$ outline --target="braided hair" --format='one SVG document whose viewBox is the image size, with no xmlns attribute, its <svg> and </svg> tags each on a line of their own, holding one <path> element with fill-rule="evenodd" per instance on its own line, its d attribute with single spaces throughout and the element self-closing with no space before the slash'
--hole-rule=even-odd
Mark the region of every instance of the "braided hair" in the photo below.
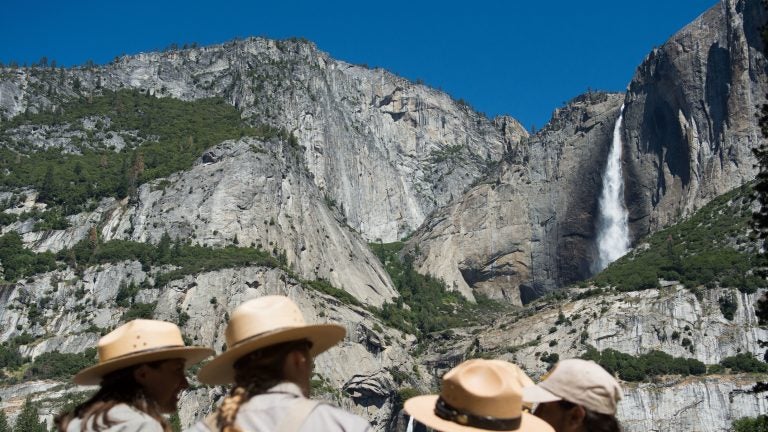
<svg viewBox="0 0 768 432">
<path fill-rule="evenodd" d="M 216 413 L 216 422 L 220 432 L 243 432 L 234 424 L 241 405 L 254 396 L 264 393 L 271 388 L 285 380 L 284 369 L 285 360 L 290 353 L 297 350 L 306 351 L 308 356 L 312 343 L 306 340 L 299 340 L 279 344 L 266 347 L 249 353 L 239 359 L 234 363 L 235 375 L 235 383 L 230 392 L 223 400 Z"/>
</svg>

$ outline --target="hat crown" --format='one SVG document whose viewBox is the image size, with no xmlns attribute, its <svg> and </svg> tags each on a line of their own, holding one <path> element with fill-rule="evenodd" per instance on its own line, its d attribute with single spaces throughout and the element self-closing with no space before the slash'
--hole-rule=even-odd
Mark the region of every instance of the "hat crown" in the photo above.
<svg viewBox="0 0 768 432">
<path fill-rule="evenodd" d="M 226 340 L 228 349 L 251 338 L 279 330 L 302 327 L 306 325 L 303 315 L 297 305 L 285 296 L 265 296 L 248 301 L 237 307 L 231 315 L 226 331 Z"/>
<path fill-rule="evenodd" d="M 568 401 L 582 406 L 593 411 L 604 414 L 614 415 L 617 409 L 618 401 L 622 399 L 623 393 L 621 386 L 612 375 L 592 360 L 568 359 L 559 362 L 550 373 L 538 386 Z"/>
<path fill-rule="evenodd" d="M 163 348 L 184 346 L 184 342 L 179 328 L 174 324 L 163 321 L 138 319 L 129 322 L 117 328 L 100 339 L 97 346 L 100 363 L 133 354 Z"/>
<path fill-rule="evenodd" d="M 447 403 L 457 409 L 474 415 L 504 419 L 520 417 L 522 412 L 522 389 L 512 369 L 505 367 L 504 362 L 491 360 L 476 359 L 464 362 L 444 375 L 440 396 Z"/>
</svg>

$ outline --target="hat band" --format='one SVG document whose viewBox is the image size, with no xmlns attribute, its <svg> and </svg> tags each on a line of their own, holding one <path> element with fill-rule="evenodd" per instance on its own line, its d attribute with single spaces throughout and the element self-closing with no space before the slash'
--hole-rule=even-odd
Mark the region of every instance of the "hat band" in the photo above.
<svg viewBox="0 0 768 432">
<path fill-rule="evenodd" d="M 100 358 L 99 364 L 105 363 L 105 362 L 117 360 L 140 354 L 150 354 L 157 351 L 161 351 L 171 349 L 181 348 L 185 348 L 185 345 L 166 345 L 164 346 L 154 347 L 146 349 L 134 351 L 123 354 L 103 360 L 103 362 Z"/>
<path fill-rule="evenodd" d="M 230 345 L 231 344 L 227 344 L 227 350 L 229 350 L 250 342 L 256 339 L 269 336 L 278 333 L 304 327 L 308 327 L 306 324 L 301 326 L 286 326 L 273 329 L 247 336 Z M 306 339 L 306 337 L 297 337 L 296 341 L 297 340 Z"/>
<path fill-rule="evenodd" d="M 519 428 L 521 424 L 521 417 L 509 418 L 500 418 L 480 416 L 455 408 L 449 404 L 440 396 L 436 403 L 434 413 L 442 419 L 456 423 L 465 426 L 475 427 L 488 430 L 501 431 L 515 430 Z"/>
</svg>

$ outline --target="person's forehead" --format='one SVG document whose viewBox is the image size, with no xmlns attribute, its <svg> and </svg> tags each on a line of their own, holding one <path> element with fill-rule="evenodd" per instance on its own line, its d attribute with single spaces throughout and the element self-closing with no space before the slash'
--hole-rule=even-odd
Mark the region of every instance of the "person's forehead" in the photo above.
<svg viewBox="0 0 768 432">
<path fill-rule="evenodd" d="M 177 359 L 171 359 L 163 361 L 160 365 L 161 368 L 172 369 L 180 367 L 183 368 L 185 364 L 185 360 L 180 358 L 175 358 Z"/>
</svg>

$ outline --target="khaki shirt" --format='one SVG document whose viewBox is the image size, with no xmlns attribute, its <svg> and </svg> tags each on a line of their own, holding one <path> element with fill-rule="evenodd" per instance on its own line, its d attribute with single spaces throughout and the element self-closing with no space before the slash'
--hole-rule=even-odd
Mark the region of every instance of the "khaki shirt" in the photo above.
<svg viewBox="0 0 768 432">
<path fill-rule="evenodd" d="M 108 428 L 102 428 L 100 432 L 164 432 L 160 423 L 145 413 L 135 409 L 127 404 L 117 404 L 107 412 L 107 417 L 114 425 Z M 69 423 L 66 430 L 68 432 L 81 432 L 82 422 L 81 418 L 74 418 Z M 84 430 L 86 432 L 94 432 L 93 425 L 95 418 L 101 420 L 102 416 L 92 417 L 89 420 L 88 424 Z"/>
<path fill-rule="evenodd" d="M 266 393 L 254 396 L 240 407 L 234 424 L 244 432 L 267 432 L 276 430 L 281 420 L 290 414 L 292 403 L 303 396 L 299 387 L 292 383 L 281 383 L 269 389 Z M 342 432 L 372 432 L 372 428 L 366 420 L 356 415 L 347 412 L 341 409 L 321 402 L 308 415 L 298 432 L 317 432 L 321 431 Z M 211 432 L 204 422 L 200 421 L 194 425 L 187 432 Z"/>
</svg>

